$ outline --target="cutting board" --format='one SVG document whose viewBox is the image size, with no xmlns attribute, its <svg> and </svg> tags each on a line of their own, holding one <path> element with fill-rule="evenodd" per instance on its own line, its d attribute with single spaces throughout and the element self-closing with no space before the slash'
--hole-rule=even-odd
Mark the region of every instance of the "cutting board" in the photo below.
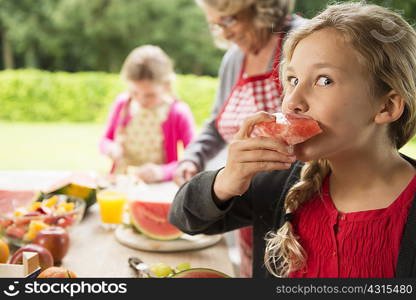
<svg viewBox="0 0 416 300">
<path fill-rule="evenodd" d="M 115 231 L 115 236 L 118 242 L 128 247 L 144 251 L 161 252 L 171 252 L 202 249 L 214 245 L 221 240 L 222 235 L 205 235 L 201 234 L 192 236 L 190 235 L 184 234 L 178 239 L 167 241 L 160 241 L 151 239 L 137 232 L 133 228 L 120 225 Z"/>
</svg>

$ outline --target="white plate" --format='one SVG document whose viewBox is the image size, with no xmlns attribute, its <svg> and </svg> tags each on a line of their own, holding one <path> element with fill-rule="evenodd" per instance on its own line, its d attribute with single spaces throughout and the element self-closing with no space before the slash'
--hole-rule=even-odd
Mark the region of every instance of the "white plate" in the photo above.
<svg viewBox="0 0 416 300">
<path fill-rule="evenodd" d="M 179 251 L 194 250 L 208 247 L 218 243 L 221 239 L 222 235 L 205 235 L 201 234 L 192 236 L 190 235 L 184 234 L 178 239 L 167 241 L 160 241 L 151 239 L 137 232 L 132 227 L 119 226 L 115 231 L 115 236 L 118 242 L 126 246 L 139 250 L 157 252 L 172 252 Z"/>
</svg>

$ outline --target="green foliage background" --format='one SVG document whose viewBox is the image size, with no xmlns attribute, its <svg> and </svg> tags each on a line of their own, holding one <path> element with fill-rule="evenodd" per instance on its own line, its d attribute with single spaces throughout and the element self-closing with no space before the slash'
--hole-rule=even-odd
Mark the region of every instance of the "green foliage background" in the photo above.
<svg viewBox="0 0 416 300">
<path fill-rule="evenodd" d="M 218 67 L 224 51 L 215 48 L 203 13 L 193 0 L 32 0 L 0 0 L 0 47 L 3 53 L 3 58 L 0 62 L 0 68 L 35 68 L 75 72 L 84 71 L 99 71 L 117 73 L 126 55 L 135 47 L 145 44 L 154 44 L 160 46 L 175 60 L 177 73 L 216 76 Z M 416 0 L 370 0 L 366 2 L 383 5 L 399 11 L 413 24 L 416 19 Z M 324 0 L 297 0 L 295 12 L 305 17 L 310 18 L 332 1 Z"/>
<path fill-rule="evenodd" d="M 5 121 L 30 122 L 104 122 L 113 101 L 118 94 L 124 90 L 124 86 L 118 75 L 99 72 L 83 72 L 75 73 L 42 71 L 38 70 L 8 70 L 0 72 L 0 97 L 1 101 L 0 120 Z M 175 85 L 175 90 L 178 98 L 189 104 L 194 114 L 198 127 L 202 124 L 209 112 L 214 97 L 217 84 L 217 79 L 208 76 L 178 75 Z"/>
<path fill-rule="evenodd" d="M 123 60 L 132 49 L 143 44 L 154 44 L 163 48 L 175 61 L 177 72 L 184 73 L 215 75 L 223 52 L 214 46 L 202 10 L 191 0 L 43 0 L 39 1 L 27 0 L 0 0 L 0 21 L 1 47 L 10 49 L 9 57 L 16 68 L 37 68 L 50 70 L 81 71 L 95 71 L 118 72 Z M 7 62 L 3 61 L 0 68 L 4 68 Z"/>
</svg>

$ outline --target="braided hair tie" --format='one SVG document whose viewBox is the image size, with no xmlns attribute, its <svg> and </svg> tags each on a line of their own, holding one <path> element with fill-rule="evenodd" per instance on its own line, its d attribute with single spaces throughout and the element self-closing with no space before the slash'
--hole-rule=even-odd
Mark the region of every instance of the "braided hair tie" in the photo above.
<svg viewBox="0 0 416 300">
<path fill-rule="evenodd" d="M 286 213 L 284 216 L 284 221 L 287 222 L 291 222 L 293 219 L 293 213 Z"/>
</svg>

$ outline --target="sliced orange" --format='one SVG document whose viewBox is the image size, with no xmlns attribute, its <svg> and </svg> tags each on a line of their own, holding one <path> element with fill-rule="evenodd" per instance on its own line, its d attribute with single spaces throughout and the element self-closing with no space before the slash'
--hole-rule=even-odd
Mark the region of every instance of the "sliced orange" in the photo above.
<svg viewBox="0 0 416 300">
<path fill-rule="evenodd" d="M 7 263 L 9 256 L 10 252 L 8 244 L 2 239 L 0 237 L 0 263 Z"/>
</svg>

